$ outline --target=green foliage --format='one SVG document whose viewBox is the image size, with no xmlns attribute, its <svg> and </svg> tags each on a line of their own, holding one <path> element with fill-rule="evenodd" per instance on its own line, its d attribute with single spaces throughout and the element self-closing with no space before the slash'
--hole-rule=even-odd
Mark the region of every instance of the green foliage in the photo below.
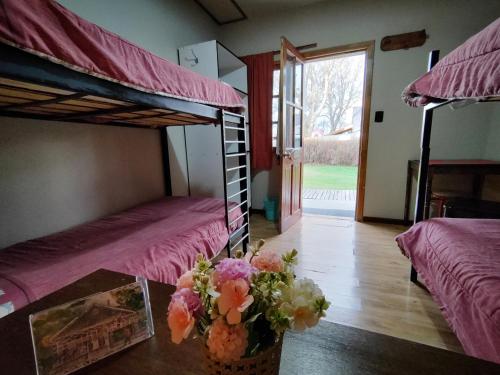
<svg viewBox="0 0 500 375">
<path fill-rule="evenodd" d="M 317 189 L 348 190 L 355 190 L 357 185 L 358 166 L 344 166 L 326 165 L 304 164 L 304 179 L 303 177 L 304 188 Z"/>
<path fill-rule="evenodd" d="M 139 287 L 134 289 L 125 289 L 119 290 L 113 293 L 118 303 L 121 307 L 136 311 L 140 310 L 140 309 L 144 308 L 144 297 L 141 289 Z"/>
<path fill-rule="evenodd" d="M 324 317 L 326 313 L 326 311 L 330 306 L 330 302 L 328 302 L 324 296 L 321 298 L 317 299 L 314 303 L 314 307 L 316 312 L 322 317 Z"/>
</svg>

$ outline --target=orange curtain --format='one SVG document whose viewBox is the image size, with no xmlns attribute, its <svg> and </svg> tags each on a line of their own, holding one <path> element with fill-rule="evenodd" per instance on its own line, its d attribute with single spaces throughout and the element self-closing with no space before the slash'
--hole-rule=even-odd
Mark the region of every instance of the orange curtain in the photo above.
<svg viewBox="0 0 500 375">
<path fill-rule="evenodd" d="M 273 58 L 273 52 L 269 52 L 242 57 L 242 60 L 247 64 L 248 74 L 249 116 L 251 140 L 251 165 L 253 169 L 260 170 L 270 170 L 272 166 L 273 151 L 272 150 L 272 108 L 273 76 L 274 65 Z"/>
</svg>

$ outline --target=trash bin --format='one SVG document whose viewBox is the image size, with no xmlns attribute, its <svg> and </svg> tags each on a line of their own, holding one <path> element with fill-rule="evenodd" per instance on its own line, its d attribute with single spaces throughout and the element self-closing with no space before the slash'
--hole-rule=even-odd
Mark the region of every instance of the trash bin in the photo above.
<svg viewBox="0 0 500 375">
<path fill-rule="evenodd" d="M 265 216 L 267 220 L 275 222 L 277 219 L 277 213 L 278 203 L 276 198 L 266 198 L 264 201 Z"/>
</svg>

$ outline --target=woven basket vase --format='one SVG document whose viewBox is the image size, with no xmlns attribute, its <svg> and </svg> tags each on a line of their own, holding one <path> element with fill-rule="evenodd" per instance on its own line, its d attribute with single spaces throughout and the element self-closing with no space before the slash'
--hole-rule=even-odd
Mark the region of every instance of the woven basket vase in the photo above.
<svg viewBox="0 0 500 375">
<path fill-rule="evenodd" d="M 243 358 L 237 361 L 233 361 L 228 363 L 224 363 L 214 359 L 206 346 L 204 346 L 204 356 L 205 374 L 210 375 L 278 375 L 279 373 L 282 344 L 282 337 L 277 343 L 253 357 Z"/>
</svg>

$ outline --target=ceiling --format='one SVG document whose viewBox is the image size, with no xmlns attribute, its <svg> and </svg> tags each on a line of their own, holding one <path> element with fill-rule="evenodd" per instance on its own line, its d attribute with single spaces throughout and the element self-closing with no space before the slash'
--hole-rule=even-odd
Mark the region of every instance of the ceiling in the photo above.
<svg viewBox="0 0 500 375">
<path fill-rule="evenodd" d="M 272 13 L 289 9 L 301 7 L 320 2 L 325 0 L 236 0 L 240 6 L 250 18 L 262 15 L 268 13 Z"/>
<path fill-rule="evenodd" d="M 194 0 L 200 7 L 209 14 L 216 23 L 221 24 L 231 23 L 259 17 L 266 14 L 279 12 L 291 9 L 306 6 L 326 0 Z"/>
</svg>

